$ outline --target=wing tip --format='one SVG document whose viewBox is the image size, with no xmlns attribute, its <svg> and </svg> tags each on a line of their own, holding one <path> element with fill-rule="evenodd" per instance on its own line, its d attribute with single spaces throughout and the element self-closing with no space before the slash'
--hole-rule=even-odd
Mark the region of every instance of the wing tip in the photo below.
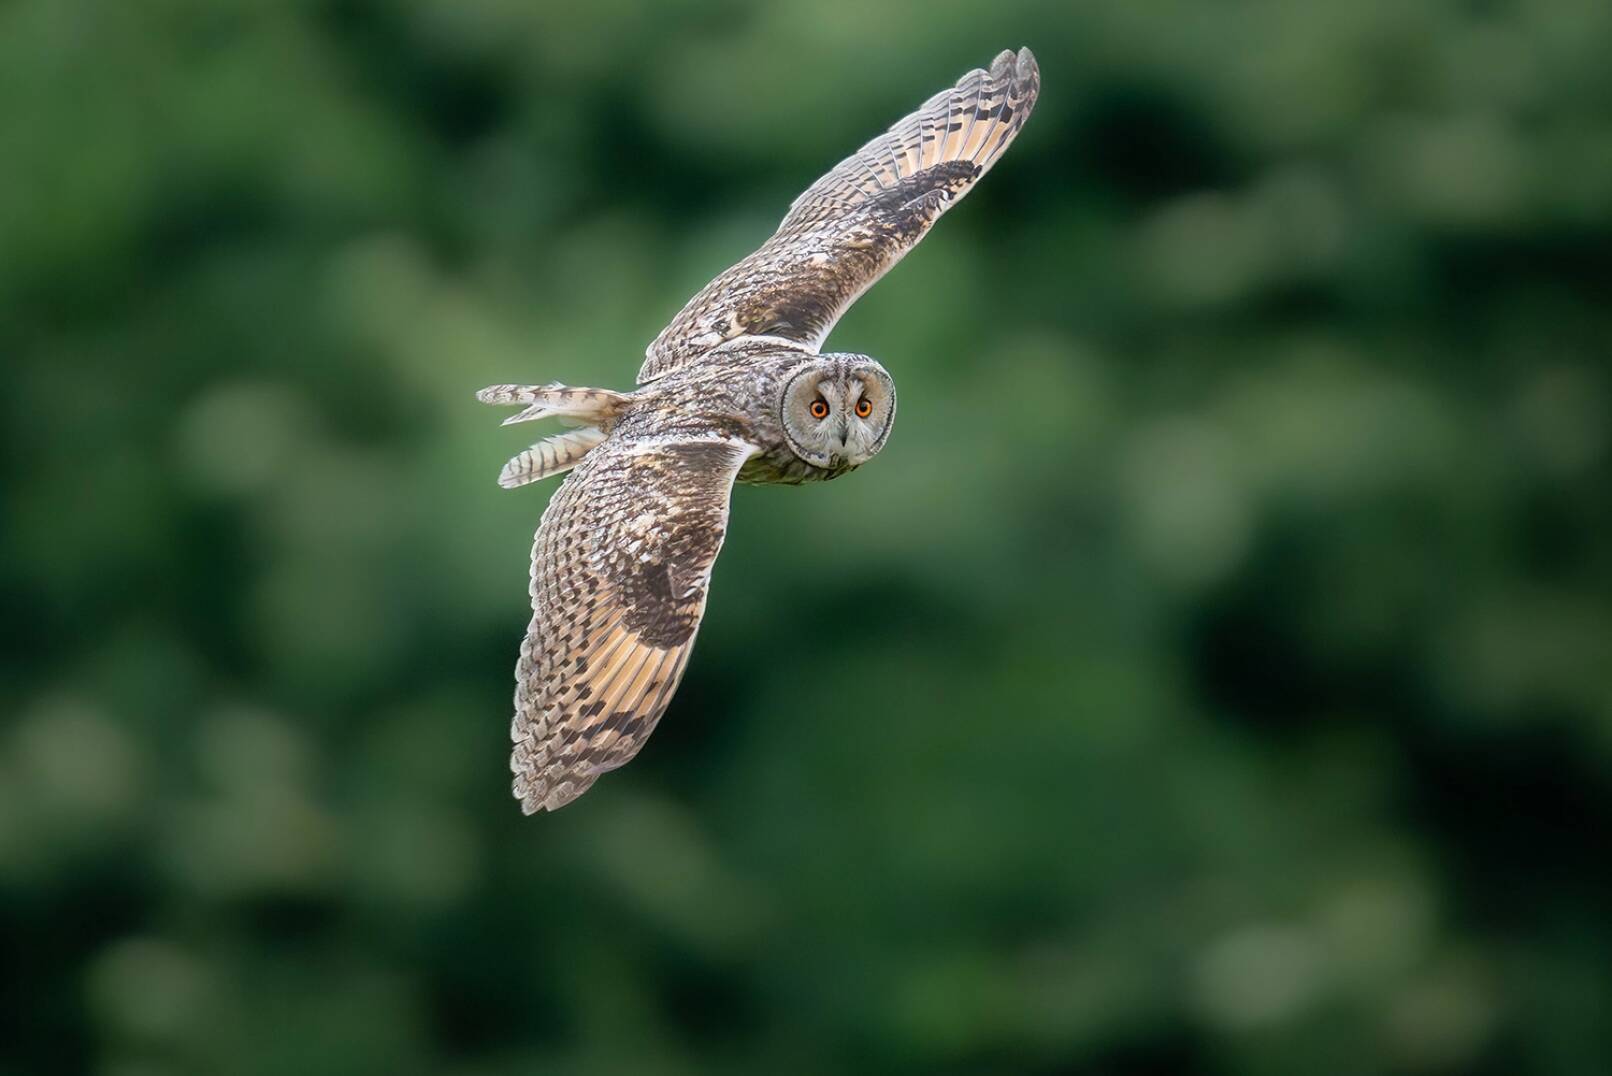
<svg viewBox="0 0 1612 1076">
<path fill-rule="evenodd" d="M 1019 49 L 1015 59 L 1015 73 L 1018 81 L 1039 83 L 1039 65 L 1034 55 L 1027 45 Z"/>
<path fill-rule="evenodd" d="M 995 56 L 986 67 L 971 69 L 961 76 L 953 86 L 938 93 L 925 106 L 952 98 L 960 92 L 967 94 L 996 92 L 1006 89 L 1010 96 L 1017 98 L 1033 97 L 1039 88 L 1040 76 L 1038 61 L 1030 48 L 1026 46 L 1018 49 L 1004 49 Z"/>
<path fill-rule="evenodd" d="M 512 793 L 523 815 L 529 816 L 542 812 L 554 812 L 573 802 L 591 787 L 598 775 L 578 775 L 568 772 L 552 777 L 519 768 L 522 764 L 518 759 L 511 759 L 516 775 L 512 784 Z"/>
<path fill-rule="evenodd" d="M 1005 49 L 994 58 L 988 71 L 989 77 L 996 82 L 1007 82 L 1015 90 L 1023 89 L 1033 92 L 1039 85 L 1039 65 L 1032 51 L 1026 46 L 1017 50 Z"/>
</svg>

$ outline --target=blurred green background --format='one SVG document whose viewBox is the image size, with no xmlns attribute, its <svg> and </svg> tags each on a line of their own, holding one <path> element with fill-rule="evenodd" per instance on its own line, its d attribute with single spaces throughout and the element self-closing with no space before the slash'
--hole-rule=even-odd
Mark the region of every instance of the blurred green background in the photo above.
<svg viewBox="0 0 1612 1076">
<path fill-rule="evenodd" d="M 10 0 L 0 24 L 0 1073 L 454 1073 L 1602 1074 L 1612 1070 L 1612 365 L 1612 7 L 1603 0 L 1448 2 L 740 2 Z M 848 480 L 806 489 L 741 489 L 688 680 L 641 758 L 558 815 L 523 819 L 509 796 L 505 741 L 531 534 L 550 487 L 503 493 L 494 475 L 529 440 L 471 397 L 485 383 L 554 380 L 627 388 L 648 340 L 699 285 L 758 244 L 811 179 L 964 71 L 1023 43 L 1039 54 L 1045 89 L 1033 122 L 985 183 L 843 321 L 830 346 L 879 356 L 901 385 L 901 421 L 880 459 Z"/>
</svg>

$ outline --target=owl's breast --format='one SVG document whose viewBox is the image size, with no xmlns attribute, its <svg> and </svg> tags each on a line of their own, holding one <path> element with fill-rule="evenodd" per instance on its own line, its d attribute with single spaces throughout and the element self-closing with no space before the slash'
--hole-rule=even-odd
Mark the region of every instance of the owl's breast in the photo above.
<svg viewBox="0 0 1612 1076">
<path fill-rule="evenodd" d="M 844 464 L 829 468 L 818 467 L 803 460 L 785 445 L 780 444 L 754 456 L 740 468 L 736 481 L 748 484 L 800 484 L 805 482 L 826 481 L 839 477 L 855 469 L 854 465 Z"/>
</svg>

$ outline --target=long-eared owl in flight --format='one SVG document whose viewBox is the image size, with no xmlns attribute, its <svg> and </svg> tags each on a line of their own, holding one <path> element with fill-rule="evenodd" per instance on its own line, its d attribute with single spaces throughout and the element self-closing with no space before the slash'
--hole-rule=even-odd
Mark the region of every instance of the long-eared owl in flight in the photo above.
<svg viewBox="0 0 1612 1076">
<path fill-rule="evenodd" d="M 771 238 L 696 294 L 649 346 L 634 391 L 499 384 L 477 394 L 484 403 L 524 407 L 505 424 L 554 417 L 572 426 L 511 458 L 498 481 L 511 489 L 569 470 L 536 530 L 530 573 L 531 619 L 517 662 L 512 730 L 513 793 L 526 813 L 562 807 L 638 752 L 667 708 L 686 667 L 705 606 L 713 564 L 723 542 L 733 482 L 792 484 L 837 478 L 876 456 L 890 434 L 896 407 L 894 382 L 880 363 L 865 355 L 818 350 L 837 320 L 858 297 L 918 243 L 938 218 L 967 193 L 1010 145 L 1037 102 L 1040 73 L 1029 49 L 1001 52 L 987 70 L 973 70 L 836 166 L 798 197 Z"/>
</svg>

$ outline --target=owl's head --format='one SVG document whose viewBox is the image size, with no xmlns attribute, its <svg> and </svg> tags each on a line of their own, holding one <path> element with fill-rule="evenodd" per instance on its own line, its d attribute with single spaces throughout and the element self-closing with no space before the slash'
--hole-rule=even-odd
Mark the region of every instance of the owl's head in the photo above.
<svg viewBox="0 0 1612 1076">
<path fill-rule="evenodd" d="M 893 381 L 883 367 L 870 357 L 854 354 L 830 354 L 817 357 L 798 368 L 784 384 L 780 402 L 782 427 L 790 449 L 809 465 L 837 472 L 854 468 L 872 458 L 882 447 L 893 424 L 896 399 Z"/>
</svg>

